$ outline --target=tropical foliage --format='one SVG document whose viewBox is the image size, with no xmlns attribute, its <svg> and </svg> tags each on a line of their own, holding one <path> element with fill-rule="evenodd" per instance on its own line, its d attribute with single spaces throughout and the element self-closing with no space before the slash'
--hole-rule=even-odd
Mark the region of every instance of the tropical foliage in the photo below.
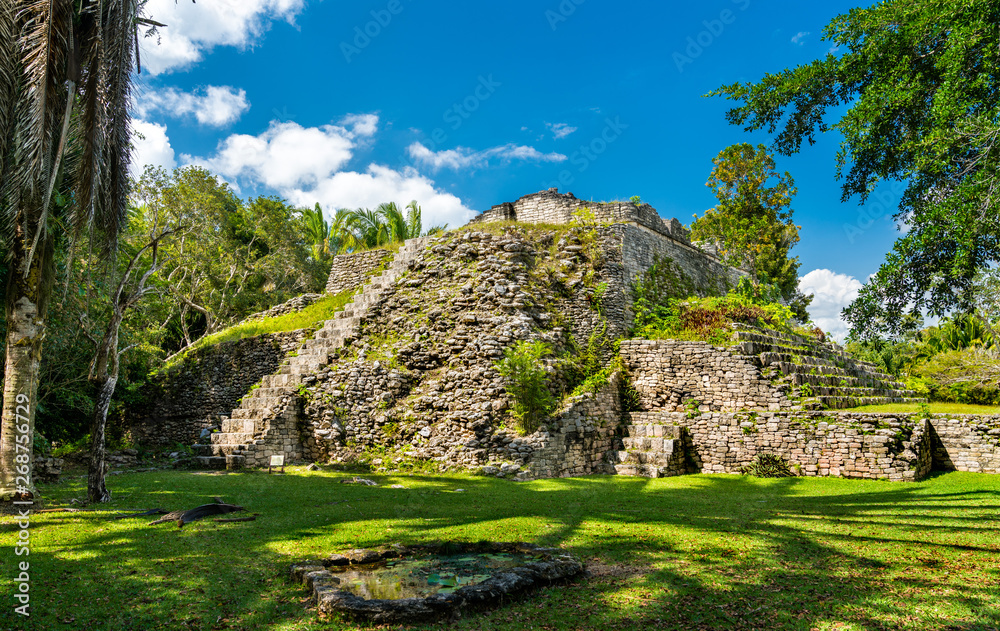
<svg viewBox="0 0 1000 631">
<path fill-rule="evenodd" d="M 843 200 L 855 197 L 863 204 L 880 182 L 898 181 L 907 183 L 895 218 L 908 226 L 883 265 L 845 314 L 858 336 L 901 333 L 907 315 L 927 311 L 935 315 L 974 310 L 976 275 L 1000 260 L 1000 217 L 995 210 L 1000 197 L 997 174 L 1000 169 L 1000 36 L 1000 4 L 990 1 L 889 0 L 836 17 L 823 32 L 839 51 L 812 62 L 765 76 L 755 83 L 725 85 L 712 93 L 740 102 L 726 117 L 749 131 L 764 130 L 774 135 L 774 148 L 784 156 L 799 152 L 803 142 L 814 143 L 818 135 L 832 130 L 843 138 L 837 161 L 837 176 L 843 180 Z M 831 111 L 844 113 L 831 123 Z"/>
<path fill-rule="evenodd" d="M 747 270 L 754 280 L 777 285 L 784 296 L 792 297 L 797 289 L 798 257 L 789 258 L 789 251 L 799 240 L 798 229 L 792 221 L 793 212 L 791 202 L 797 191 L 790 173 L 778 173 L 773 157 L 761 146 L 744 143 L 727 147 L 713 159 L 714 167 L 706 185 L 711 188 L 718 201 L 716 207 L 708 210 L 692 224 L 692 239 L 716 244 L 724 260 L 731 265 Z"/>
<path fill-rule="evenodd" d="M 733 342 L 733 323 L 773 329 L 790 330 L 795 315 L 791 309 L 780 302 L 780 291 L 775 285 L 755 285 L 744 277 L 734 290 L 723 296 L 695 297 L 668 297 L 665 302 L 645 300 L 641 309 L 637 307 L 633 328 L 633 336 L 645 339 L 674 339 L 706 341 L 716 345 L 727 345 Z"/>
<path fill-rule="evenodd" d="M 178 226 L 180 233 L 164 245 L 165 264 L 154 280 L 170 300 L 161 300 L 157 306 L 165 336 L 162 342 L 165 349 L 172 351 L 188 346 L 204 335 L 216 332 L 251 314 L 303 293 L 322 291 L 329 268 L 322 259 L 316 259 L 315 216 L 312 225 L 304 218 L 310 211 L 297 210 L 276 197 L 259 197 L 245 201 L 238 198 L 228 186 L 201 167 L 186 167 L 169 173 L 161 169 L 148 168 L 136 184 L 133 198 L 140 210 L 134 219 L 147 229 L 155 223 Z"/>
<path fill-rule="evenodd" d="M 1000 347 L 993 332 L 982 324 L 980 319 L 967 315 L 959 315 L 942 320 L 938 325 L 911 331 L 900 337 L 889 340 L 879 338 L 851 339 L 846 349 L 861 359 L 872 362 L 885 372 L 901 378 L 920 395 L 935 401 L 991 405 L 1000 403 Z"/>
<path fill-rule="evenodd" d="M 436 226 L 424 231 L 422 221 L 422 210 L 415 199 L 405 206 L 405 212 L 399 208 L 395 202 L 382 203 L 375 209 L 360 208 L 352 210 L 338 210 L 328 230 L 329 251 L 334 254 L 364 250 L 399 243 L 409 239 L 443 232 L 448 226 Z"/>
</svg>

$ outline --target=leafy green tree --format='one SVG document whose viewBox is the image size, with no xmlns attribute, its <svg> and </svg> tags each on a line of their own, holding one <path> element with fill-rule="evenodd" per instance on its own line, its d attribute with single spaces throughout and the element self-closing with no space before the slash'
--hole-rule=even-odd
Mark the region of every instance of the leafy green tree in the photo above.
<svg viewBox="0 0 1000 631">
<path fill-rule="evenodd" d="M 178 350 L 249 315 L 304 292 L 321 290 L 325 283 L 327 270 L 322 261 L 311 258 L 313 242 L 298 211 L 276 197 L 258 197 L 245 203 L 207 170 L 196 167 L 185 167 L 168 174 L 165 170 L 148 168 L 136 185 L 135 202 L 148 210 L 145 216 L 147 233 L 152 224 L 183 226 L 183 232 L 163 246 L 164 263 L 153 282 L 159 284 L 171 299 L 160 304 L 166 307 L 163 322 L 174 332 L 173 350 Z"/>
<path fill-rule="evenodd" d="M 834 19 L 823 32 L 841 51 L 821 59 L 765 76 L 757 83 L 727 85 L 711 93 L 743 103 L 727 112 L 727 120 L 750 131 L 763 129 L 774 136 L 774 148 L 785 156 L 799 151 L 803 141 L 814 143 L 818 134 L 833 131 L 843 136 L 835 173 L 842 182 L 843 200 L 857 197 L 863 204 L 879 182 L 893 180 L 907 183 L 895 218 L 910 227 L 845 316 L 859 336 L 901 331 L 907 314 L 926 310 L 935 315 L 974 309 L 976 275 L 1000 259 L 1000 216 L 996 213 L 1000 159 L 1000 33 L 1000 4 L 987 0 L 889 0 L 867 8 L 855 9 Z M 836 122 L 830 122 L 829 110 L 847 110 Z"/>
<path fill-rule="evenodd" d="M 695 220 L 692 226 L 692 239 L 716 244 L 724 260 L 730 264 L 748 271 L 756 282 L 776 285 L 785 299 L 795 296 L 798 284 L 798 257 L 789 257 L 789 251 L 799 240 L 798 229 L 793 222 L 792 200 L 797 192 L 791 174 L 777 172 L 775 162 L 764 146 L 743 143 L 727 147 L 713 159 L 714 167 L 706 185 L 712 189 L 718 201 L 717 205 Z"/>
</svg>

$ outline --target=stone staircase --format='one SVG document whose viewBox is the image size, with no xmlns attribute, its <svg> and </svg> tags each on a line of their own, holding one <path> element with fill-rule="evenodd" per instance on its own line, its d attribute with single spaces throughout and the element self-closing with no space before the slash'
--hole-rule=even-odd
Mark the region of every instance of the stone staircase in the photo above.
<svg viewBox="0 0 1000 631">
<path fill-rule="evenodd" d="M 824 408 L 838 409 L 869 405 L 922 402 L 915 394 L 891 376 L 883 373 L 873 364 L 854 359 L 836 345 L 784 332 L 742 329 L 735 332 L 737 343 L 733 350 L 761 368 L 763 374 L 768 374 L 787 384 L 805 400 L 811 400 Z"/>
<path fill-rule="evenodd" d="M 673 425 L 641 424 L 630 424 L 625 427 L 626 436 L 621 439 L 623 448 L 617 452 L 618 463 L 613 464 L 617 474 L 622 475 L 654 478 L 681 475 L 688 472 L 687 460 L 683 437 L 683 428 Z"/>
<path fill-rule="evenodd" d="M 247 466 L 260 467 L 267 466 L 271 455 L 284 455 L 287 461 L 301 458 L 303 454 L 298 425 L 298 387 L 315 379 L 308 379 L 330 363 L 331 353 L 347 345 L 358 336 L 362 322 L 372 307 L 380 302 L 387 290 L 393 286 L 417 258 L 429 238 L 419 238 L 406 241 L 383 273 L 370 279 L 360 292 L 333 318 L 327 321 L 296 352 L 291 353 L 275 374 L 265 376 L 243 399 L 229 417 L 223 417 L 221 432 L 211 434 L 209 443 L 193 445 L 199 463 L 206 468 L 238 469 Z"/>
</svg>

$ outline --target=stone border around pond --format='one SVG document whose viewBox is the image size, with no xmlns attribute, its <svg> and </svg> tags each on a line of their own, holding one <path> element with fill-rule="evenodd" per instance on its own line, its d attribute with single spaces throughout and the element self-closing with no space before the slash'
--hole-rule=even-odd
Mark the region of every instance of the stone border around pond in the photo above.
<svg viewBox="0 0 1000 631">
<path fill-rule="evenodd" d="M 462 612 L 491 608 L 507 600 L 553 583 L 581 575 L 586 569 L 579 560 L 559 549 L 545 548 L 525 543 L 503 543 L 482 542 L 474 543 L 434 544 L 405 547 L 398 545 L 382 550 L 359 549 L 332 555 L 326 559 L 295 564 L 291 568 L 291 578 L 312 590 L 320 614 L 340 613 L 352 618 L 378 623 L 420 622 L 459 617 Z M 453 594 L 393 600 L 387 599 L 365 599 L 340 589 L 335 569 L 368 568 L 388 560 L 416 554 L 481 554 L 518 552 L 543 555 L 541 559 L 521 566 L 502 570 L 480 583 L 459 588 Z"/>
</svg>

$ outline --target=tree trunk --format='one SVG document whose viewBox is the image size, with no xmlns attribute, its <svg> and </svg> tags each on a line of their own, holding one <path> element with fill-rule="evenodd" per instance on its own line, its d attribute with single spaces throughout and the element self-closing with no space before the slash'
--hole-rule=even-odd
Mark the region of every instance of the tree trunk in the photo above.
<svg viewBox="0 0 1000 631">
<path fill-rule="evenodd" d="M 117 375 L 107 377 L 103 382 L 97 384 L 97 392 L 91 426 L 92 441 L 88 474 L 88 500 L 93 503 L 108 502 L 111 498 L 111 494 L 106 487 L 105 479 L 106 446 L 105 433 L 107 416 L 112 397 L 117 383 Z"/>
<path fill-rule="evenodd" d="M 2 417 L 0 417 L 0 502 L 35 498 L 38 494 L 30 475 L 34 457 L 33 450 L 39 371 L 42 347 L 45 331 L 45 317 L 54 279 L 53 258 L 54 242 L 50 235 L 44 237 L 25 276 L 24 270 L 34 230 L 25 230 L 22 223 L 13 241 L 5 300 L 7 327 Z"/>
</svg>

